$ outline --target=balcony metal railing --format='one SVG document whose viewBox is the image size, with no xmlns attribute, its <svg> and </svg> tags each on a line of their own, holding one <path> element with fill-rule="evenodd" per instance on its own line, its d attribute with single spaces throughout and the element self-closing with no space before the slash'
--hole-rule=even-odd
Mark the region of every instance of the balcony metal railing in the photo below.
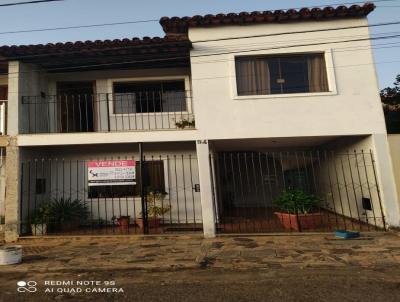
<svg viewBox="0 0 400 302">
<path fill-rule="evenodd" d="M 119 93 L 77 94 L 56 95 L 22 96 L 22 116 L 20 124 L 20 133 L 25 134 L 48 133 L 94 132 L 131 131 L 194 128 L 194 116 L 192 112 L 192 100 L 190 91 L 144 91 L 133 93 Z"/>
</svg>

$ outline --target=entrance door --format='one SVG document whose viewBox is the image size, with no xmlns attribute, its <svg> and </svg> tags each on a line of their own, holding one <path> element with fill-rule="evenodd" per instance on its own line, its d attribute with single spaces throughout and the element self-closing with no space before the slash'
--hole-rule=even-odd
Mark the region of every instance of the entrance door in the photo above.
<svg viewBox="0 0 400 302">
<path fill-rule="evenodd" d="M 57 85 L 58 115 L 58 130 L 61 132 L 90 132 L 94 131 L 94 101 L 93 103 L 94 95 L 94 82 L 59 82 Z"/>
</svg>

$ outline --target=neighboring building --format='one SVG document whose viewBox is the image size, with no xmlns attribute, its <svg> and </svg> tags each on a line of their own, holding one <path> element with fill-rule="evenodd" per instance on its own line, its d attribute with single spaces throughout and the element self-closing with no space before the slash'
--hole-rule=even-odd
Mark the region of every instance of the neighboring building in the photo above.
<svg viewBox="0 0 400 302">
<path fill-rule="evenodd" d="M 9 62 L 1 67 L 5 73 L 8 69 L 8 121 L 7 130 L 10 140 L 7 150 L 6 239 L 10 241 L 31 233 L 32 218 L 44 202 L 70 198 L 86 205 L 89 215 L 80 221 L 51 217 L 49 233 L 138 233 L 143 203 L 151 217 L 155 212 L 161 219 L 157 224 L 149 218 L 149 231 L 157 233 L 201 231 L 209 238 L 220 232 L 273 232 L 283 230 L 275 214 L 277 197 L 286 189 L 295 189 L 315 194 L 321 198 L 321 222 L 313 230 L 331 230 L 336 228 L 379 229 L 400 224 L 400 214 L 370 42 L 368 27 L 367 16 L 374 8 L 373 3 L 361 6 L 248 13 L 186 17 L 162 18 L 160 22 L 166 34 L 165 38 L 150 38 L 0 47 L 0 55 Z M 168 193 L 149 197 L 149 203 L 144 202 L 144 190 Z M 125 173 L 117 175 L 114 165 L 123 165 Z M 123 216 L 130 216 L 127 228 L 122 227 Z M 137 175 L 133 181 L 133 164 Z"/>
</svg>

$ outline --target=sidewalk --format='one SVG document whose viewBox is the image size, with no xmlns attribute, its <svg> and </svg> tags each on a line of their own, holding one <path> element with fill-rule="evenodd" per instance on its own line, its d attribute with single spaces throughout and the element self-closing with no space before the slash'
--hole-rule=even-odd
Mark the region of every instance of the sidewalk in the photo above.
<svg viewBox="0 0 400 302">
<path fill-rule="evenodd" d="M 367 233 L 359 239 L 353 240 L 345 240 L 335 239 L 332 234 L 277 236 L 249 236 L 243 237 L 225 236 L 212 239 L 190 236 L 164 237 L 118 237 L 98 238 L 88 237 L 45 239 L 23 239 L 19 242 L 23 247 L 23 263 L 19 265 L 0 267 L 0 273 L 19 273 L 72 272 L 107 270 L 144 270 L 158 272 L 211 268 L 230 269 L 240 270 L 260 268 L 325 268 L 352 267 L 369 268 L 392 267 L 400 265 L 400 237 L 391 233 Z"/>
</svg>

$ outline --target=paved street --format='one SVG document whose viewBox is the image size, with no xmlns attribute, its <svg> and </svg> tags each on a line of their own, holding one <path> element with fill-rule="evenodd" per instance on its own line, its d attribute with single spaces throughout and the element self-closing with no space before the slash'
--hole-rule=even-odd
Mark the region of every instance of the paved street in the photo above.
<svg viewBox="0 0 400 302">
<path fill-rule="evenodd" d="M 23 241 L 24 251 L 24 263 L 17 266 L 0 268 L 0 301 L 109 301 L 375 301 L 397 301 L 400 294 L 400 237 L 392 234 L 369 234 L 358 240 L 338 240 L 329 235 L 242 237 L 220 237 L 209 241 L 196 237 L 172 237 L 166 238 L 148 237 L 144 239 L 129 237 L 102 239 L 90 238 L 75 240 L 66 238 L 43 241 Z M 17 293 L 17 281 L 37 281 L 37 293 Z M 71 281 L 75 283 L 79 281 L 97 281 L 102 284 L 70 285 L 45 284 L 45 282 Z M 92 292 L 99 288 L 107 288 L 121 292 Z M 80 288 L 81 292 L 72 292 Z M 46 289 L 54 291 L 45 293 Z"/>
</svg>

